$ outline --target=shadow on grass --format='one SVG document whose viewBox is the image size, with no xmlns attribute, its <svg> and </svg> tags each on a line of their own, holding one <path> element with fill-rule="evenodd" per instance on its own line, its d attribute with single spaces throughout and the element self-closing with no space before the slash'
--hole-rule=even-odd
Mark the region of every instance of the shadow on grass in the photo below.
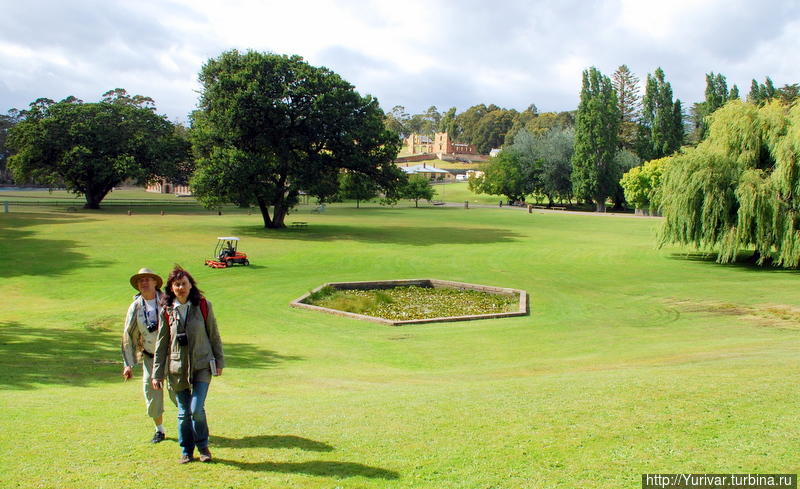
<svg viewBox="0 0 800 489">
<path fill-rule="evenodd" d="M 121 367 L 120 338 L 118 334 L 85 326 L 83 330 L 72 330 L 30 327 L 14 321 L 1 321 L 0 326 L 0 388 L 25 389 L 34 389 L 41 385 L 62 385 L 85 386 L 102 382 L 121 382 Z"/>
<path fill-rule="evenodd" d="M 250 369 L 257 369 L 272 368 L 278 364 L 283 362 L 304 360 L 304 358 L 299 356 L 281 355 L 273 351 L 260 348 L 251 344 L 243 343 L 233 343 L 225 342 L 223 337 L 223 345 L 227 367 Z"/>
<path fill-rule="evenodd" d="M 677 252 L 668 254 L 669 259 L 681 261 L 701 262 L 716 266 L 747 271 L 766 273 L 798 273 L 798 269 L 792 269 L 780 268 L 769 264 L 763 265 L 758 265 L 753 258 L 753 253 L 740 253 L 734 263 L 720 263 L 716 262 L 718 254 L 714 253 L 691 252 L 683 253 Z"/>
<path fill-rule="evenodd" d="M 524 236 L 506 229 L 495 228 L 435 227 L 402 226 L 398 227 L 369 225 L 364 226 L 320 224 L 315 223 L 302 230 L 290 229 L 273 229 L 267 230 L 261 227 L 249 226 L 233 227 L 235 235 L 241 236 L 304 241 L 326 241 L 347 240 L 374 243 L 381 243 L 420 246 L 427 246 L 441 244 L 472 244 L 514 242 Z"/>
<path fill-rule="evenodd" d="M 394 480 L 401 478 L 397 472 L 356 463 L 347 462 L 325 461 L 290 462 L 242 462 L 220 459 L 215 459 L 216 462 L 232 466 L 244 470 L 262 472 L 274 472 L 292 474 L 296 473 L 322 477 L 346 478 L 353 477 L 364 477 L 378 479 Z"/>
<path fill-rule="evenodd" d="M 7 218 L 0 219 L 0 254 L 3 258 L 4 265 L 0 268 L 0 278 L 27 275 L 37 275 L 54 276 L 63 274 L 77 268 L 90 267 L 106 267 L 110 262 L 93 259 L 83 254 L 72 250 L 78 247 L 77 241 L 45 239 L 34 236 L 34 232 L 25 228 L 41 225 L 70 224 L 90 220 L 72 215 L 26 213 Z"/>
<path fill-rule="evenodd" d="M 122 369 L 120 344 L 121 338 L 116 329 L 121 320 L 117 315 L 92 320 L 82 325 L 82 329 L 73 330 L 31 327 L 15 321 L 0 321 L 0 388 L 21 389 L 35 389 L 44 385 L 58 385 L 87 386 L 105 382 L 120 382 Z M 228 343 L 224 345 L 229 365 L 239 368 L 272 368 L 281 362 L 301 360 L 301 357 L 285 356 L 247 344 Z M 135 379 L 139 379 L 139 374 L 135 372 Z"/>
<path fill-rule="evenodd" d="M 293 435 L 263 435 L 247 436 L 239 439 L 222 437 L 212 435 L 211 440 L 213 444 L 221 447 L 240 448 L 251 448 L 256 447 L 276 449 L 290 449 L 297 448 L 305 451 L 330 452 L 335 448 L 325 443 L 300 437 Z"/>
</svg>

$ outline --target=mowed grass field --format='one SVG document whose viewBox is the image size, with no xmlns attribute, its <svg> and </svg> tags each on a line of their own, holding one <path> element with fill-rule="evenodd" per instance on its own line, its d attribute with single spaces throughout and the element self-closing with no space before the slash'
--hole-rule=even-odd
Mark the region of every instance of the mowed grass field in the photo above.
<svg viewBox="0 0 800 489">
<path fill-rule="evenodd" d="M 800 360 L 800 301 L 797 272 L 718 265 L 686 250 L 654 248 L 657 219 L 448 207 L 409 208 L 406 202 L 395 208 L 336 205 L 318 215 L 305 205 L 286 219 L 308 221 L 308 230 L 264 231 L 260 215 L 149 214 L 25 209 L 0 215 L 0 414 L 0 488 L 605 488 L 640 487 L 642 473 L 797 473 L 800 430 L 797 413 Z M 144 265 L 166 275 L 175 262 L 191 270 L 214 307 L 225 345 L 227 369 L 212 382 L 207 407 L 215 463 L 178 466 L 174 406 L 166 408 L 167 442 L 150 446 L 151 422 L 145 415 L 140 378 L 122 383 L 119 347 L 123 316 L 133 293 L 127 278 Z M 324 282 L 427 277 L 525 289 L 530 295 L 530 317 L 393 327 L 289 308 L 290 301 Z M 218 236 L 237 235 L 253 266 L 222 270 L 203 268 Z"/>
</svg>

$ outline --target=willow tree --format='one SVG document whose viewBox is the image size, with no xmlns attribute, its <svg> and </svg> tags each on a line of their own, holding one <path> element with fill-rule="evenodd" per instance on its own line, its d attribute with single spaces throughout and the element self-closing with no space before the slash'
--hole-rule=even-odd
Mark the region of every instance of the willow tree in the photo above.
<svg viewBox="0 0 800 489">
<path fill-rule="evenodd" d="M 665 218 L 660 237 L 661 244 L 678 243 L 718 252 L 717 261 L 723 263 L 734 262 L 741 251 L 751 249 L 758 264 L 771 262 L 778 266 L 796 268 L 800 263 L 800 106 L 789 107 L 776 100 L 761 107 L 754 104 L 732 101 L 709 116 L 709 136 L 696 147 L 670 158 L 662 179 L 661 208 Z"/>
</svg>

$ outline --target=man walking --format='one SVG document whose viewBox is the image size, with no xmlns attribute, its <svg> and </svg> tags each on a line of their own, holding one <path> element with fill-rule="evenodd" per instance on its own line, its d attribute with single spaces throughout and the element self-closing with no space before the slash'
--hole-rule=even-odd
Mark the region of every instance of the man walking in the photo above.
<svg viewBox="0 0 800 489">
<path fill-rule="evenodd" d="M 135 295 L 131 304 L 128 309 L 125 319 L 122 340 L 122 350 L 124 367 L 122 374 L 125 380 L 131 379 L 133 367 L 141 360 L 143 368 L 143 387 L 148 415 L 154 420 L 155 430 L 151 443 L 159 443 L 165 439 L 165 430 L 163 426 L 163 415 L 164 409 L 163 390 L 155 390 L 152 386 L 153 362 L 161 310 L 160 300 L 162 294 L 160 290 L 163 284 L 162 278 L 147 268 L 141 268 L 138 273 L 130 277 L 130 283 L 139 293 Z M 174 392 L 170 390 L 169 394 L 172 402 L 176 403 Z"/>
</svg>

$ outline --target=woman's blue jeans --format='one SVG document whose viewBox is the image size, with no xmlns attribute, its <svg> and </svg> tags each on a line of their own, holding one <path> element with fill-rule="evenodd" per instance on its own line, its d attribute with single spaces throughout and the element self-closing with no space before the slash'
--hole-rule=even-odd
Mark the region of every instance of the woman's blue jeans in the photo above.
<svg viewBox="0 0 800 489">
<path fill-rule="evenodd" d="M 193 456 L 194 448 L 203 449 L 208 446 L 208 428 L 204 406 L 209 387 L 209 382 L 192 382 L 192 389 L 186 389 L 176 393 L 178 413 L 178 440 L 184 455 Z"/>
</svg>

